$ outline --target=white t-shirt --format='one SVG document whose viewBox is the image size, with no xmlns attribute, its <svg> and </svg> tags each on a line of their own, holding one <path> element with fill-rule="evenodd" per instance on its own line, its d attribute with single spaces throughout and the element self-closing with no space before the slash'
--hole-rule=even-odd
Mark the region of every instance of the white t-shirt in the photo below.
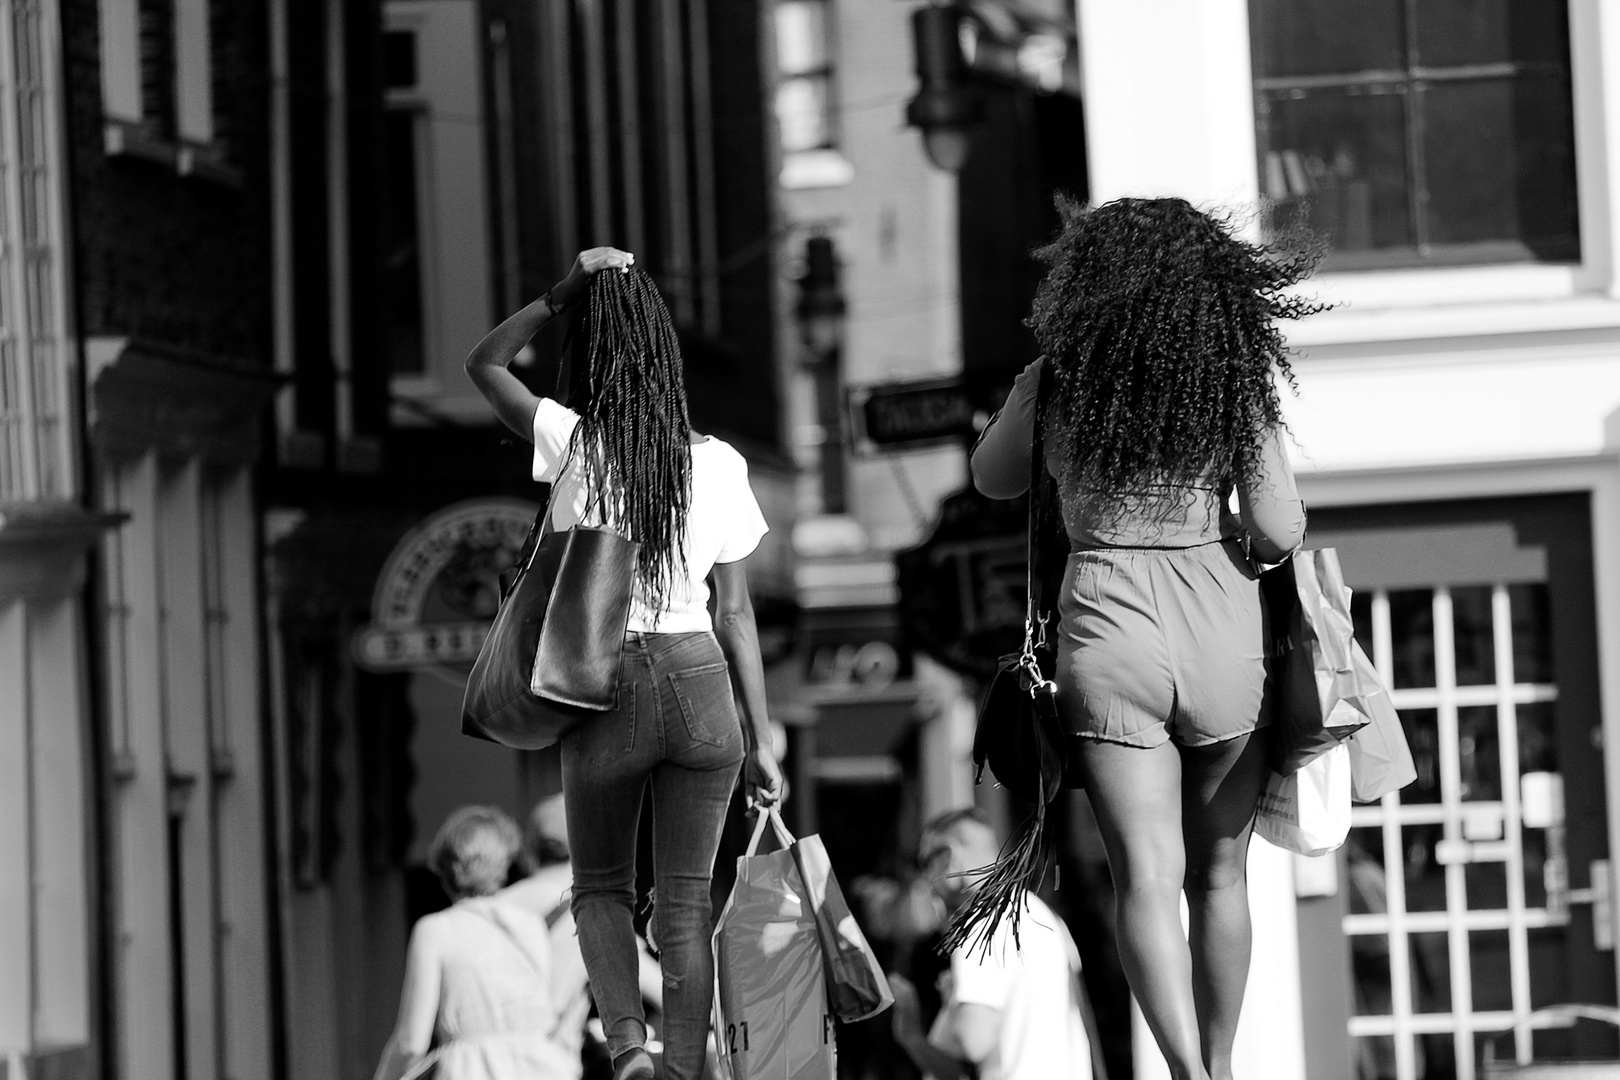
<svg viewBox="0 0 1620 1080">
<path fill-rule="evenodd" d="M 749 556 L 769 529 L 750 487 L 746 460 L 729 444 L 711 436 L 691 446 L 691 502 L 687 520 L 684 577 L 679 562 L 674 566 L 663 613 L 653 612 L 638 581 L 633 593 L 628 632 L 682 633 L 712 631 L 706 579 L 715 564 L 733 562 Z M 565 530 L 582 522 L 589 500 L 580 464 L 563 460 L 580 416 L 551 398 L 541 398 L 533 420 L 533 479 L 556 484 L 551 520 L 553 530 Z"/>
<path fill-rule="evenodd" d="M 1053 1077 L 1087 1080 L 1092 1076 L 1090 1047 L 1074 994 L 1075 973 L 1079 971 L 1079 956 L 1070 936 L 1058 917 L 1037 897 L 1030 895 L 1018 929 L 1021 948 L 1014 946 L 1011 929 L 1004 922 L 992 937 L 988 952 L 982 955 L 978 945 L 953 952 L 950 959 L 951 987 L 947 1007 L 974 1003 L 999 1010 L 1001 1020 L 996 1050 L 980 1069 L 980 1080 L 1046 1080 Z"/>
</svg>

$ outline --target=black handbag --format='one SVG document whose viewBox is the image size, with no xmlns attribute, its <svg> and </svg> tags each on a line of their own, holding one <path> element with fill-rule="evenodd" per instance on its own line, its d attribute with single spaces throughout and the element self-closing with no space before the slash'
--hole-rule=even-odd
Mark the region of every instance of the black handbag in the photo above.
<svg viewBox="0 0 1620 1080">
<path fill-rule="evenodd" d="M 463 703 L 463 733 L 518 749 L 543 749 L 595 716 L 617 707 L 620 668 L 640 544 L 608 528 L 578 525 L 559 533 L 550 527 L 550 500 L 529 534 L 534 543 L 503 600 L 469 677 Z"/>
<path fill-rule="evenodd" d="M 977 783 L 987 766 L 999 784 L 1034 809 L 1017 828 L 970 897 L 955 913 L 941 945 L 942 952 L 975 945 L 986 952 L 1001 921 L 1008 921 L 1016 944 L 1026 893 L 1040 888 L 1050 861 L 1050 845 L 1045 829 L 1049 805 L 1065 787 L 1080 787 L 1078 768 L 1071 767 L 1067 738 L 1058 714 L 1054 645 L 1047 636 L 1053 613 L 1044 604 L 1043 544 L 1050 500 L 1043 451 L 1043 412 L 1046 372 L 1044 362 L 1037 386 L 1031 453 L 1031 479 L 1028 497 L 1026 599 L 1023 643 L 1019 651 L 1002 656 L 979 709 L 972 752 Z"/>
<path fill-rule="evenodd" d="M 1078 787 L 1078 770 L 1066 769 L 1067 741 L 1056 709 L 1055 646 L 1047 637 L 1053 614 L 1044 602 L 1044 550 L 1051 503 L 1050 487 L 1044 466 L 1042 401 L 1046 380 L 1045 363 L 1039 376 L 1031 452 L 1031 479 L 1028 497 L 1026 594 L 1024 637 L 1020 650 L 1002 656 L 980 704 L 972 753 L 977 784 L 987 766 L 998 783 L 1022 801 L 1040 807 L 1054 799 L 1062 787 Z"/>
</svg>

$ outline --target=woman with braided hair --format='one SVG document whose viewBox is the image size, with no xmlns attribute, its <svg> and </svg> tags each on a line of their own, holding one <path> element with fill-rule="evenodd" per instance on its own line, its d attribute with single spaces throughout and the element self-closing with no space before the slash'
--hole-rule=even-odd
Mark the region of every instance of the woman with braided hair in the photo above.
<svg viewBox="0 0 1620 1080">
<path fill-rule="evenodd" d="M 1030 485 L 1032 426 L 1041 415 L 1046 471 L 1057 478 L 1061 514 L 1071 547 L 1058 605 L 1057 699 L 1075 761 L 1096 811 L 1116 889 L 1119 945 L 1126 975 L 1175 1078 L 1230 1080 L 1233 1040 L 1248 972 L 1251 938 L 1244 868 L 1255 808 L 1267 776 L 1264 739 L 1252 736 L 1271 722 L 1267 682 L 1271 640 L 1253 560 L 1280 562 L 1302 543 L 1305 517 L 1285 450 L 1276 378 L 1293 380 L 1276 320 L 1300 318 L 1317 308 L 1287 291 L 1311 270 L 1316 256 L 1246 243 L 1180 198 L 1122 199 L 1091 210 L 1060 199 L 1061 232 L 1036 254 L 1049 265 L 1028 320 L 1045 355 L 1027 367 L 971 457 L 976 486 L 992 498 L 1016 498 Z M 1184 889 L 1190 908 L 1190 942 L 1181 929 L 1178 901 Z"/>
<path fill-rule="evenodd" d="M 780 801 L 783 779 L 771 748 L 758 637 L 743 561 L 768 529 L 748 484 L 746 461 L 726 442 L 691 431 L 675 329 L 656 288 L 627 252 L 604 246 L 582 252 L 563 281 L 490 332 L 468 357 L 466 370 L 504 424 L 533 443 L 533 478 L 554 485 L 552 526 L 560 531 L 581 522 L 609 524 L 641 544 L 623 661 L 618 708 L 590 721 L 561 741 L 563 782 L 574 874 L 573 910 L 591 985 L 614 1064 L 614 1080 L 644 1080 L 653 1074 L 638 978 L 637 946 L 632 923 L 637 829 L 644 791 L 652 789 L 655 898 L 652 928 L 664 973 L 664 1076 L 697 1080 L 703 1071 L 713 985 L 710 882 L 725 816 L 741 767 L 751 799 L 763 806 Z M 520 349 L 559 311 L 581 309 L 586 356 L 568 405 L 530 392 L 507 368 Z M 711 621 L 707 606 L 712 583 L 717 612 Z"/>
</svg>

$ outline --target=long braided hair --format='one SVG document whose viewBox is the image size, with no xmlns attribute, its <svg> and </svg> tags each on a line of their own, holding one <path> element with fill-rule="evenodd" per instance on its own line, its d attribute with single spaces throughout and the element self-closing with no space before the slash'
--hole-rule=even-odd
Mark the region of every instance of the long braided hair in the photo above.
<svg viewBox="0 0 1620 1080">
<path fill-rule="evenodd" d="M 586 363 L 568 399 L 580 418 L 567 453 L 582 464 L 591 507 L 600 509 L 603 521 L 640 543 L 638 570 L 644 595 L 653 612 L 664 610 L 677 559 L 685 570 L 684 544 L 691 498 L 690 426 L 680 351 L 673 321 L 651 277 L 633 266 L 628 271 L 606 270 L 593 276 L 585 317 Z"/>
<path fill-rule="evenodd" d="M 1050 267 L 1038 290 L 1028 322 L 1052 368 L 1046 418 L 1066 486 L 1126 499 L 1141 487 L 1203 485 L 1225 477 L 1248 481 L 1257 468 L 1265 434 L 1281 417 L 1274 372 L 1293 384 L 1285 343 L 1274 322 L 1321 311 L 1321 305 L 1287 291 L 1309 274 L 1321 257 L 1321 247 L 1299 228 L 1269 246 L 1235 238 L 1229 227 L 1180 198 L 1120 199 L 1092 209 L 1060 196 L 1061 232 L 1035 255 Z"/>
</svg>

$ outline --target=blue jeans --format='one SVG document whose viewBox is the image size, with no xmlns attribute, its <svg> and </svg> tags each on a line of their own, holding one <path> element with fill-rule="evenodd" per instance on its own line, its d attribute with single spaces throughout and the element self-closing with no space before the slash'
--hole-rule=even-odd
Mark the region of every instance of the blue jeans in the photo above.
<svg viewBox="0 0 1620 1080">
<path fill-rule="evenodd" d="M 589 722 L 562 740 L 562 773 L 574 878 L 573 912 L 595 1002 L 613 1056 L 645 1044 L 646 1030 L 638 979 L 637 948 L 632 925 L 637 837 L 643 794 L 650 780 L 653 802 L 654 908 L 652 934 L 659 948 L 664 981 L 664 1068 L 670 1080 L 698 1080 L 703 1074 L 713 988 L 711 876 L 729 803 L 745 754 L 726 661 L 712 632 L 672 634 L 630 634 L 625 641 L 618 708 Z"/>
</svg>

